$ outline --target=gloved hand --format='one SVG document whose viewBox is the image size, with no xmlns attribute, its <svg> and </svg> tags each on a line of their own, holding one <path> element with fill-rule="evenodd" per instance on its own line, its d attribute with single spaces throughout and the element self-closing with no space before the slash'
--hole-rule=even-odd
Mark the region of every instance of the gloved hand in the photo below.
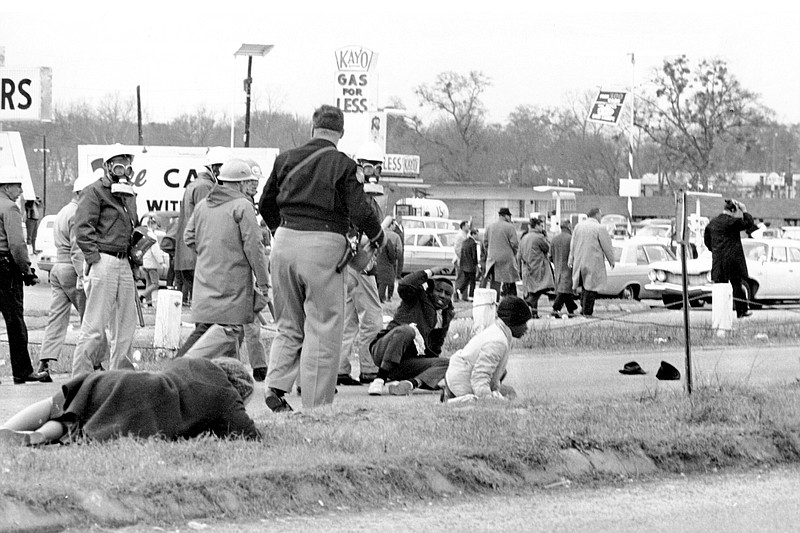
<svg viewBox="0 0 800 533">
<path fill-rule="evenodd" d="M 33 286 L 39 282 L 39 278 L 36 276 L 34 267 L 30 269 L 30 274 L 23 274 L 23 282 L 25 286 Z"/>
</svg>

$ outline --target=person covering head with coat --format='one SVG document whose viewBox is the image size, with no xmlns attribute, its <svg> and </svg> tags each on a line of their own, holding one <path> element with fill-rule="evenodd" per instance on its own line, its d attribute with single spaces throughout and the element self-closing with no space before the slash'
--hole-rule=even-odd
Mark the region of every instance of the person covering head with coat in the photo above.
<svg viewBox="0 0 800 533">
<path fill-rule="evenodd" d="M 749 305 L 743 284 L 748 282 L 748 270 L 741 240 L 741 231 L 749 234 L 758 229 L 754 219 L 747 211 L 745 204 L 735 199 L 726 199 L 724 205 L 722 213 L 711 220 L 707 225 L 704 232 L 704 244 L 712 252 L 712 259 L 711 278 L 714 283 L 730 283 L 733 291 L 734 305 L 738 317 L 742 318 L 750 315 Z"/>
</svg>

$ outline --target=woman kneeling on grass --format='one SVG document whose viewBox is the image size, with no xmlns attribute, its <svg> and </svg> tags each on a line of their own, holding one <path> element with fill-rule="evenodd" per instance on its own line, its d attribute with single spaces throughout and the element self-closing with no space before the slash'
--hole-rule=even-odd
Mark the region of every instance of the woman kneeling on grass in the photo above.
<svg viewBox="0 0 800 533">
<path fill-rule="evenodd" d="M 530 308 L 522 298 L 507 295 L 498 305 L 496 322 L 479 333 L 468 342 L 466 346 L 451 356 L 445 378 L 446 387 L 442 395 L 442 402 L 459 403 L 488 398 L 506 399 L 513 395 L 513 388 L 501 385 L 501 381 L 505 376 L 512 338 L 520 338 L 528 331 L 528 322 L 532 317 Z"/>
<path fill-rule="evenodd" d="M 102 441 L 124 436 L 144 438 L 156 436 L 171 440 L 195 437 L 207 432 L 220 437 L 240 437 L 257 440 L 261 435 L 245 410 L 245 404 L 254 391 L 253 381 L 243 364 L 229 356 L 215 359 L 178 358 L 168 363 L 164 371 L 136 372 L 121 370 L 89 373 L 78 376 L 63 385 L 61 391 L 22 410 L 0 427 L 0 441 L 24 445 L 46 444 L 61 440 L 74 441 L 84 438 L 96 441 Z"/>
</svg>

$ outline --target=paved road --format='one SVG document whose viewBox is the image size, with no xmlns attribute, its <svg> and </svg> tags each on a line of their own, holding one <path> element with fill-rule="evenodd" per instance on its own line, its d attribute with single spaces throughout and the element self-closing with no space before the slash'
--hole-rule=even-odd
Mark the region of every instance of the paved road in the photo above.
<svg viewBox="0 0 800 533">
<path fill-rule="evenodd" d="M 451 531 L 456 532 L 523 531 L 615 533 L 664 532 L 793 532 L 798 530 L 800 511 L 797 496 L 800 491 L 800 467 L 781 467 L 776 469 L 683 477 L 674 476 L 663 479 L 597 488 L 574 488 L 566 485 L 513 496 L 492 496 L 430 502 L 398 502 L 394 506 L 361 513 L 340 509 L 327 512 L 321 509 L 319 516 L 267 517 L 255 522 L 229 524 L 204 521 L 188 522 L 171 531 L 203 530 L 211 533 L 280 531 L 289 533 L 310 531 L 355 532 Z M 135 526 L 118 531 L 129 533 L 153 531 L 152 526 Z"/>
</svg>

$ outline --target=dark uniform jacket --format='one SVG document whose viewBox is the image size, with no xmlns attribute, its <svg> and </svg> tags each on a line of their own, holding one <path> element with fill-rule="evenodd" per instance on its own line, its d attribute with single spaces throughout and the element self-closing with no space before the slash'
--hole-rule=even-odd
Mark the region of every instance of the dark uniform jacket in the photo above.
<svg viewBox="0 0 800 533">
<path fill-rule="evenodd" d="M 463 242 L 461 246 L 461 252 L 459 260 L 459 267 L 464 272 L 477 272 L 478 264 L 477 242 L 471 237 L 467 237 Z"/>
<path fill-rule="evenodd" d="M 748 271 L 741 241 L 741 232 L 745 230 L 748 234 L 758 229 L 752 216 L 745 212 L 742 218 L 737 218 L 723 213 L 712 219 L 705 228 L 704 237 L 705 246 L 712 252 L 712 263 L 711 278 L 714 283 L 725 283 L 733 279 L 743 279 L 748 277 Z"/>
<path fill-rule="evenodd" d="M 379 339 L 398 326 L 414 323 L 425 341 L 425 357 L 439 357 L 451 321 L 455 314 L 452 304 L 448 307 L 442 310 L 442 324 L 437 328 L 437 312 L 430 291 L 433 281 L 429 280 L 425 271 L 418 271 L 407 275 L 399 281 L 397 291 L 402 301 L 394 315 L 393 320 L 377 336 L 375 340 Z"/>
<path fill-rule="evenodd" d="M 111 190 L 111 180 L 105 176 L 82 190 L 79 199 L 74 221 L 77 243 L 84 255 L 86 263 L 93 265 L 99 261 L 101 253 L 117 254 L 129 252 L 131 238 L 134 226 L 134 221 L 138 221 L 135 195 L 112 195 Z"/>
<path fill-rule="evenodd" d="M 259 202 L 259 211 L 269 227 L 273 232 L 281 225 L 291 229 L 303 231 L 324 231 L 347 235 L 351 223 L 372 239 L 381 234 L 380 220 L 374 211 L 361 184 L 356 177 L 356 163 L 344 154 L 336 150 L 333 143 L 324 139 L 313 139 L 301 147 L 282 153 L 277 157 Z M 335 149 L 321 154 L 304 166 L 287 181 L 286 177 L 292 169 L 316 151 L 327 146 Z"/>
<path fill-rule="evenodd" d="M 22 219 L 20 210 L 16 203 L 7 195 L 0 191 L 0 254 L 6 255 L 10 255 L 17 266 L 19 270 L 20 274 L 30 274 L 30 261 L 25 240 L 22 229 Z"/>
<path fill-rule="evenodd" d="M 221 436 L 238 436 L 258 439 L 259 434 L 247 413 L 241 397 L 221 368 L 207 359 L 177 358 L 167 364 L 165 370 L 158 372 L 115 370 L 85 374 L 76 377 L 61 386 L 64 397 L 63 413 L 55 418 L 66 426 L 70 438 L 84 437 L 101 441 L 123 436 L 147 437 L 158 436 L 171 440 L 194 437 L 206 432 Z"/>
</svg>

